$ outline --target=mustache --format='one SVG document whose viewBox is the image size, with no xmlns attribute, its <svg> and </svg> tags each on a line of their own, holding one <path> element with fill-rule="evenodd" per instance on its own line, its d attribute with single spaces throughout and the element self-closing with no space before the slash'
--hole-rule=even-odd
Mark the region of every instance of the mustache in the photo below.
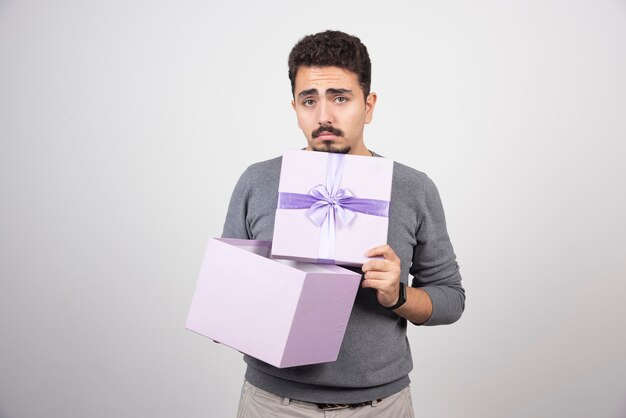
<svg viewBox="0 0 626 418">
<path fill-rule="evenodd" d="M 322 125 L 314 131 L 312 133 L 312 138 L 316 138 L 324 132 L 327 132 L 336 136 L 343 136 L 343 132 L 339 129 L 332 127 L 334 126 L 328 125 Z"/>
</svg>

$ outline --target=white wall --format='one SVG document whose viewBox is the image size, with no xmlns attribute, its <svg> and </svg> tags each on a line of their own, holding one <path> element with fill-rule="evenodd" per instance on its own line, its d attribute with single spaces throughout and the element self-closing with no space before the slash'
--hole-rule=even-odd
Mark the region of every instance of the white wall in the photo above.
<svg viewBox="0 0 626 418">
<path fill-rule="evenodd" d="M 624 165 L 626 130 L 626 2 L 614 0 L 474 1 L 215 2 L 207 1 L 3 1 L 0 9 L 0 418 L 234 417 L 244 368 L 239 354 L 183 329 L 206 238 L 220 234 L 228 199 L 236 179 L 247 165 L 305 144 L 291 109 L 286 60 L 291 47 L 301 36 L 331 27 L 358 35 L 368 47 L 373 61 L 373 89 L 380 95 L 374 121 L 365 132 L 369 148 L 428 173 L 439 186 L 468 295 L 466 312 L 460 323 L 447 327 L 409 329 L 416 367 L 411 376 L 414 402 L 420 418 L 572 417 L 626 417 L 626 327 L 622 324 L 626 314 L 626 171 Z"/>
</svg>

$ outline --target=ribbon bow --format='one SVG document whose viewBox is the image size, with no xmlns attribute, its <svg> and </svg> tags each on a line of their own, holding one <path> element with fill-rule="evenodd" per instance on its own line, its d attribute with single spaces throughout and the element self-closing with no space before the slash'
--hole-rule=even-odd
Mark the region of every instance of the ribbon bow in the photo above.
<svg viewBox="0 0 626 418">
<path fill-rule="evenodd" d="M 311 189 L 308 193 L 316 200 L 307 211 L 307 215 L 313 222 L 317 226 L 321 226 L 327 220 L 332 223 L 338 221 L 342 225 L 346 225 L 350 224 L 357 214 L 349 207 L 350 200 L 354 197 L 353 193 L 346 189 L 341 188 L 334 193 L 328 190 L 326 186 L 321 184 Z"/>
<path fill-rule="evenodd" d="M 340 187 L 343 173 L 344 161 L 344 155 L 329 153 L 328 158 L 326 185 L 320 184 L 310 189 L 308 194 L 281 192 L 279 194 L 278 209 L 307 209 L 307 216 L 316 226 L 321 227 L 318 254 L 318 263 L 334 264 L 336 235 L 336 224 L 338 223 L 343 226 L 349 225 L 355 218 L 357 212 L 375 216 L 388 217 L 389 202 L 381 200 L 358 198 L 349 190 Z"/>
</svg>

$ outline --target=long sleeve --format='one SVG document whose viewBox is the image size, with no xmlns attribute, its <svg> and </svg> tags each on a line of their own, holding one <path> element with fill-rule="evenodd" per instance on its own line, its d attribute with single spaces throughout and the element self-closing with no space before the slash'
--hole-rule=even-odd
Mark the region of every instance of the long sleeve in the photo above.
<svg viewBox="0 0 626 418">
<path fill-rule="evenodd" d="M 247 169 L 239 179 L 232 193 L 223 229 L 222 238 L 251 239 L 247 219 L 247 212 L 249 197 L 249 190 Z"/>
<path fill-rule="evenodd" d="M 244 171 L 233 190 L 223 230 L 222 237 L 227 238 L 262 240 L 271 241 L 273 237 L 274 221 L 277 203 L 279 178 L 282 158 L 278 157 L 273 159 L 251 165 Z"/>
<path fill-rule="evenodd" d="M 424 325 L 440 325 L 453 323 L 461 317 L 465 306 L 465 292 L 461 283 L 461 277 L 455 254 L 447 232 L 444 211 L 438 191 L 434 183 L 429 178 L 425 183 L 425 204 L 421 217 L 418 221 L 418 226 L 416 236 L 417 242 L 414 250 L 412 264 L 409 272 L 413 277 L 413 287 L 419 287 L 426 291 L 431 299 L 433 307 L 432 315 Z"/>
</svg>

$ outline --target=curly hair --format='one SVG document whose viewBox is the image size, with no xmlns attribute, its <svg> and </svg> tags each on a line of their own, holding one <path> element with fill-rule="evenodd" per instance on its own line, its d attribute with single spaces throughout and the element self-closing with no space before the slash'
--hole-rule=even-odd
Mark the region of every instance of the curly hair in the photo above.
<svg viewBox="0 0 626 418">
<path fill-rule="evenodd" d="M 322 32 L 306 36 L 298 41 L 289 54 L 288 62 L 292 93 L 295 97 L 295 80 L 298 69 L 302 66 L 334 66 L 348 70 L 356 74 L 365 98 L 369 95 L 371 80 L 371 63 L 366 46 L 356 37 L 340 31 L 327 30 Z"/>
</svg>

